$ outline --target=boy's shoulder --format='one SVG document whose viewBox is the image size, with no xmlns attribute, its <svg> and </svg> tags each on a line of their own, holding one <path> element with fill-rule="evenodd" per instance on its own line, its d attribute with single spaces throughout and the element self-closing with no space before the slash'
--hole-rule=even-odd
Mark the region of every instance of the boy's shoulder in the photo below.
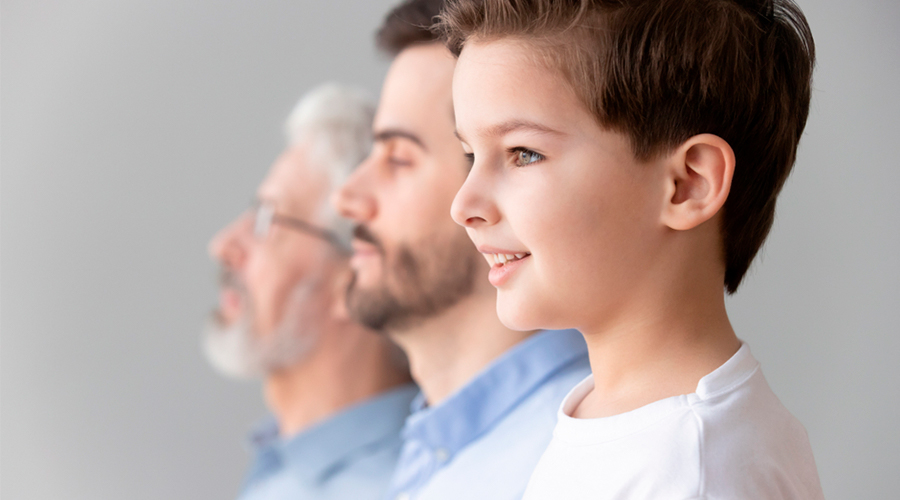
<svg viewBox="0 0 900 500">
<path fill-rule="evenodd" d="M 623 414 L 597 419 L 575 419 L 562 412 L 553 440 L 532 477 L 526 499 L 557 498 L 629 498 L 633 497 L 700 498 L 823 498 L 808 438 L 802 426 L 784 407 L 768 386 L 757 362 L 745 344 L 731 359 L 700 382 L 696 393 L 664 399 Z M 568 396 L 564 408 L 571 408 L 591 387 L 591 380 L 586 380 Z"/>
<path fill-rule="evenodd" d="M 746 344 L 741 349 L 739 359 L 732 358 L 736 366 L 723 365 L 727 375 L 716 380 L 718 370 L 703 380 L 698 388 L 698 400 L 692 404 L 692 411 L 700 427 L 700 459 L 704 490 L 708 498 L 733 498 L 736 492 L 747 498 L 824 498 L 807 433 L 804 427 L 785 407 L 771 389 L 763 374 L 759 364 L 753 357 Z"/>
</svg>

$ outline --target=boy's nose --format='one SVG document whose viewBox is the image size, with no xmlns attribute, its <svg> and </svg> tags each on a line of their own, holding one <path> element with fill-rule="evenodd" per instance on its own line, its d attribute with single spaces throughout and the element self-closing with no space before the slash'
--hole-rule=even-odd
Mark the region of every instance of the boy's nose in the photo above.
<svg viewBox="0 0 900 500">
<path fill-rule="evenodd" d="M 496 224 L 500 218 L 500 213 L 490 195 L 490 188 L 487 178 L 479 173 L 473 168 L 455 197 L 451 206 L 451 216 L 456 223 L 467 228 L 476 228 Z"/>
</svg>

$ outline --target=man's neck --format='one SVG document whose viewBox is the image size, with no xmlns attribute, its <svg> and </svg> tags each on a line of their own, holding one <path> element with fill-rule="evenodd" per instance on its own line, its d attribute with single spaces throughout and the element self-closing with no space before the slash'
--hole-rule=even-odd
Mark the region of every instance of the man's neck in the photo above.
<svg viewBox="0 0 900 500">
<path fill-rule="evenodd" d="M 323 331 L 318 343 L 309 357 L 293 366 L 271 374 L 265 379 L 264 390 L 266 403 L 277 419 L 282 437 L 291 436 L 329 417 L 340 410 L 409 381 L 409 377 L 392 358 L 400 355 L 387 339 L 349 323 L 343 323 L 338 325 L 331 325 L 331 329 L 340 331 Z"/>
<path fill-rule="evenodd" d="M 490 289 L 482 293 L 474 293 L 440 314 L 401 332 L 391 332 L 391 336 L 407 353 L 413 378 L 422 390 L 430 406 L 437 405 L 469 382 L 475 375 L 510 348 L 534 333 L 513 331 L 505 327 L 497 317 L 494 292 Z"/>
</svg>

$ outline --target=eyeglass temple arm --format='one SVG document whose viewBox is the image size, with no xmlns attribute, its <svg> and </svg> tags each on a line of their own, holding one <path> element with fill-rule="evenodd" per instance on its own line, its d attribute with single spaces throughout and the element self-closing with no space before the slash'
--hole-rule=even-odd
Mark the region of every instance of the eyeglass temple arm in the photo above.
<svg viewBox="0 0 900 500">
<path fill-rule="evenodd" d="M 313 225 L 301 220 L 276 214 L 272 216 L 272 222 L 289 225 L 308 234 L 324 239 L 335 246 L 343 252 L 349 253 L 350 250 L 345 243 L 341 241 L 339 237 L 333 232 Z"/>
</svg>

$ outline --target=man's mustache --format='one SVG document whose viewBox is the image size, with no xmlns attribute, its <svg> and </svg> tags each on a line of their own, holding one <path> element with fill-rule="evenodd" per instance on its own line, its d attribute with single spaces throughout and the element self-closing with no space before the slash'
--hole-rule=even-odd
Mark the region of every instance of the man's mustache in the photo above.
<svg viewBox="0 0 900 500">
<path fill-rule="evenodd" d="M 241 291 L 245 291 L 246 289 L 244 282 L 235 272 L 227 267 L 224 266 L 220 268 L 219 277 L 219 284 L 221 288 L 232 288 Z"/>
<path fill-rule="evenodd" d="M 380 240 L 369 228 L 361 224 L 354 227 L 353 232 L 353 236 L 354 238 L 371 244 L 378 249 L 379 253 L 384 254 L 384 248 Z"/>
</svg>

